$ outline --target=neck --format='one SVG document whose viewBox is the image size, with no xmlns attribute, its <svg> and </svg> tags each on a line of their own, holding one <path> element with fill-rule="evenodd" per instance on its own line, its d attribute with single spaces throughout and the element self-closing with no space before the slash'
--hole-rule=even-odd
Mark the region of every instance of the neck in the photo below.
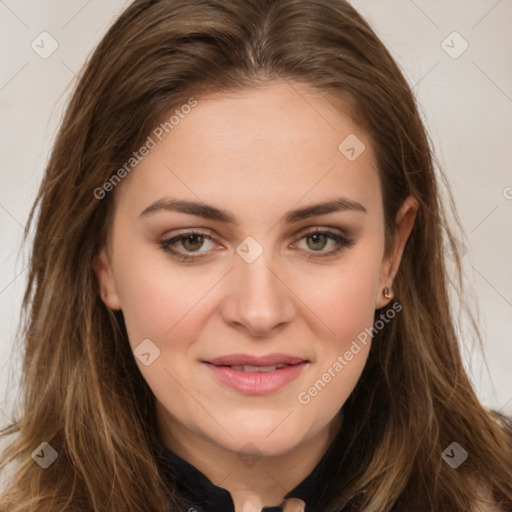
<svg viewBox="0 0 512 512">
<path fill-rule="evenodd" d="M 328 425 L 314 436 L 298 445 L 288 452 L 275 456 L 263 456 L 237 453 L 209 441 L 203 437 L 195 436 L 189 431 L 173 423 L 172 428 L 162 429 L 164 443 L 169 449 L 203 473 L 212 483 L 229 491 L 233 500 L 236 512 L 259 511 L 265 506 L 277 506 L 282 503 L 284 496 L 306 478 L 313 470 L 331 445 L 341 426 L 342 414 L 337 414 Z"/>
</svg>

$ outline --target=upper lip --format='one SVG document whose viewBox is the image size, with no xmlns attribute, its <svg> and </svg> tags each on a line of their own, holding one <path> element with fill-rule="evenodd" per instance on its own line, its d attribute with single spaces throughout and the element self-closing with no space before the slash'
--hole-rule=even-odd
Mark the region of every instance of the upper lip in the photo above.
<svg viewBox="0 0 512 512">
<path fill-rule="evenodd" d="M 241 365 L 260 366 L 271 366 L 281 364 L 288 364 L 290 365 L 302 362 L 306 362 L 307 360 L 301 357 L 278 353 L 261 356 L 255 356 L 247 354 L 232 354 L 211 359 L 204 361 L 218 366 L 237 366 Z"/>
</svg>

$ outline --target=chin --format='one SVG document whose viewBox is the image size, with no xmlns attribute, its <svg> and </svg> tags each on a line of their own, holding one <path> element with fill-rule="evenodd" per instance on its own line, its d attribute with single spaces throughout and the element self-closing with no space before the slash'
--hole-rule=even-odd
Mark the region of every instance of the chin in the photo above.
<svg viewBox="0 0 512 512">
<path fill-rule="evenodd" d="M 229 437 L 216 441 L 226 449 L 238 454 L 266 457 L 280 456 L 293 450 L 304 437 L 304 433 L 297 433 L 297 435 L 286 431 L 279 433 L 268 428 L 258 432 L 254 429 L 237 432 L 229 431 L 234 437 Z"/>
</svg>

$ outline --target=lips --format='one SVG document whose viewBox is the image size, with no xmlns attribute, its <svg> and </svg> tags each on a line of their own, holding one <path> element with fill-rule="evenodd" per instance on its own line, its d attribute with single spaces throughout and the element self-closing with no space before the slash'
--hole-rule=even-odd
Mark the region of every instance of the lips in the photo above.
<svg viewBox="0 0 512 512">
<path fill-rule="evenodd" d="M 259 357 L 245 354 L 232 354 L 232 355 L 216 358 L 203 362 L 213 373 L 218 382 L 241 393 L 249 395 L 261 395 L 277 391 L 299 377 L 308 365 L 309 361 L 303 358 L 286 354 L 271 354 Z"/>
<path fill-rule="evenodd" d="M 203 361 L 217 366 L 244 367 L 256 367 L 264 369 L 264 368 L 281 365 L 292 365 L 307 361 L 305 358 L 299 357 L 286 354 L 277 353 L 273 354 L 269 354 L 261 357 L 245 354 L 234 354 L 211 359 Z M 250 369 L 247 371 L 256 371 Z"/>
</svg>

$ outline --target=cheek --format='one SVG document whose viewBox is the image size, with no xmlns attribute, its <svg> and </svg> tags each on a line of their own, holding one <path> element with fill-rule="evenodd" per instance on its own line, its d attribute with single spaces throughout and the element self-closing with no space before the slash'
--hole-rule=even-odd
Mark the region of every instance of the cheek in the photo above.
<svg viewBox="0 0 512 512">
<path fill-rule="evenodd" d="M 197 321 L 197 313 L 206 294 L 213 289 L 219 278 L 215 275 L 210 275 L 189 269 L 181 269 L 167 261 L 153 249 L 152 253 L 141 251 L 119 259 L 117 287 L 122 306 L 127 331 L 132 345 L 136 345 L 143 339 L 148 338 L 162 341 L 170 336 L 174 338 L 184 336 L 184 328 L 190 325 L 189 318 L 195 316 Z"/>
<path fill-rule="evenodd" d="M 308 304 L 320 319 L 314 329 L 316 336 L 312 338 L 315 347 L 316 363 L 313 371 L 301 388 L 296 398 L 301 407 L 305 407 L 304 412 L 314 416 L 317 427 L 329 422 L 347 400 L 360 378 L 367 361 L 372 339 L 371 334 L 375 315 L 374 305 L 376 281 L 379 274 L 374 265 L 361 263 L 367 273 L 360 273 L 353 271 L 341 272 L 329 280 L 329 286 L 325 288 L 323 293 L 310 287 Z"/>
<path fill-rule="evenodd" d="M 297 294 L 304 302 L 314 315 L 308 315 L 318 322 L 315 331 L 321 328 L 326 334 L 326 338 L 335 339 L 335 344 L 331 343 L 327 346 L 340 350 L 366 328 L 372 326 L 375 312 L 375 302 L 380 274 L 380 264 L 373 251 L 373 257 L 355 253 L 342 265 L 328 273 L 324 270 L 322 276 L 317 270 L 317 276 L 310 273 L 307 279 L 297 280 Z M 372 254 L 369 250 L 367 254 Z"/>
</svg>

